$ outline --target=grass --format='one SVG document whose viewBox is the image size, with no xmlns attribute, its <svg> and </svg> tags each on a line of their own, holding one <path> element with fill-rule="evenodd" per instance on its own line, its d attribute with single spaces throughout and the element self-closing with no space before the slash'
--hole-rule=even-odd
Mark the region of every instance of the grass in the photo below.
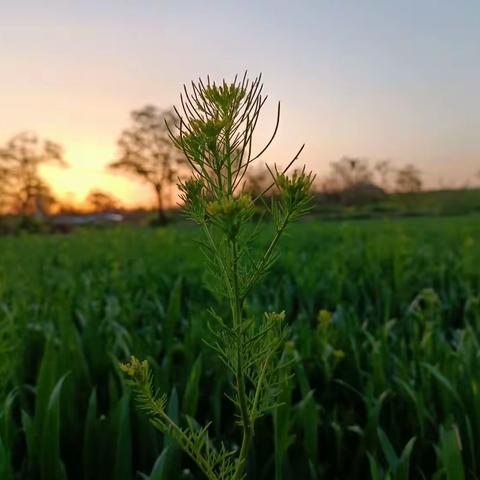
<svg viewBox="0 0 480 480">
<path fill-rule="evenodd" d="M 270 275 L 250 299 L 245 309 L 254 313 L 285 308 L 290 326 L 289 352 L 296 375 L 284 393 L 279 410 L 261 420 L 248 461 L 248 478 L 271 479 L 277 465 L 276 480 L 301 479 L 407 478 L 472 479 L 480 477 L 480 372 L 479 340 L 480 330 L 480 217 L 474 215 L 454 218 L 416 218 L 387 221 L 311 222 L 295 225 L 283 241 L 282 256 Z M 200 233 L 188 225 L 157 230 L 125 228 L 97 232 L 87 231 L 68 236 L 29 236 L 0 239 L 0 309 L 8 340 L 6 386 L 0 417 L 0 479 L 42 479 L 145 478 L 156 479 L 203 478 L 173 442 L 159 435 L 135 409 L 117 364 L 132 355 L 148 358 L 161 391 L 169 394 L 168 415 L 181 421 L 186 413 L 204 423 L 214 419 L 214 442 L 238 437 L 232 408 L 222 393 L 229 379 L 214 354 L 205 349 L 202 339 L 209 336 L 205 306 L 217 302 L 203 287 L 205 264 L 192 243 Z"/>
<path fill-rule="evenodd" d="M 425 216 L 454 216 L 480 213 L 480 189 L 475 187 L 470 189 L 446 190 L 437 190 L 406 193 L 395 193 L 389 194 L 383 199 L 376 201 L 368 201 L 363 204 L 359 202 L 357 206 L 343 206 L 337 202 L 333 203 L 327 203 L 317 202 L 314 207 L 314 211 L 319 217 L 337 219 L 368 218 Z"/>
</svg>

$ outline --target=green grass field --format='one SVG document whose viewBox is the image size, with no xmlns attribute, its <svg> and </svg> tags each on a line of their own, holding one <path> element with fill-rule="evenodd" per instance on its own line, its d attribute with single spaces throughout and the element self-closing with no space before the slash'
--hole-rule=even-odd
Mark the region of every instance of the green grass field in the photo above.
<svg viewBox="0 0 480 480">
<path fill-rule="evenodd" d="M 447 479 L 480 478 L 480 216 L 474 216 L 338 222 L 306 222 L 293 226 L 283 242 L 282 256 L 261 288 L 253 294 L 246 309 L 251 313 L 286 310 L 291 330 L 286 350 L 293 360 L 293 377 L 278 409 L 260 422 L 248 463 L 248 479 Z M 231 405 L 221 392 L 227 382 L 225 370 L 203 341 L 209 337 L 207 308 L 212 305 L 223 308 L 206 289 L 204 261 L 193 241 L 199 234 L 192 226 L 174 226 L 164 229 L 133 229 L 78 232 L 67 236 L 27 236 L 0 238 L 0 319 L 7 349 L 2 350 L 1 375 L 4 388 L 0 418 L 0 479 L 15 479 L 202 479 L 199 473 L 171 440 L 162 438 L 136 409 L 117 364 L 133 355 L 150 361 L 160 390 L 170 394 L 169 412 L 173 418 L 196 417 L 202 424 L 212 420 L 211 435 L 217 441 L 238 437 Z"/>
<path fill-rule="evenodd" d="M 475 214 L 480 214 L 480 189 L 476 188 L 466 189 L 424 191 L 408 193 L 390 193 L 383 199 L 374 202 L 368 201 L 363 204 L 348 207 L 341 205 L 338 201 L 333 203 L 324 203 L 317 201 L 313 210 L 318 216 L 326 218 L 350 218 L 354 217 L 369 218 L 378 218 L 395 216 L 399 217 L 416 216 L 445 216 Z"/>
</svg>

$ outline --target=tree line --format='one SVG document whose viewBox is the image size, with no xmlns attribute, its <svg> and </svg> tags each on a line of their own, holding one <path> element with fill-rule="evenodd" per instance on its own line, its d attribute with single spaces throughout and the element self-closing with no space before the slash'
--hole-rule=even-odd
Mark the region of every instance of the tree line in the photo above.
<svg viewBox="0 0 480 480">
<path fill-rule="evenodd" d="M 188 164 L 183 156 L 173 144 L 169 136 L 169 131 L 178 120 L 174 110 L 161 110 L 151 104 L 130 113 L 130 125 L 121 132 L 117 141 L 117 157 L 106 167 L 109 172 L 128 176 L 147 185 L 154 195 L 159 223 L 165 223 L 167 219 L 165 212 L 167 206 L 172 206 L 173 189 L 178 178 L 188 174 Z M 40 170 L 43 165 L 55 165 L 61 168 L 68 168 L 62 147 L 58 143 L 40 139 L 32 133 L 23 132 L 13 136 L 0 149 L 0 214 L 11 213 L 24 216 L 30 215 L 43 216 L 55 210 L 61 212 L 73 211 L 75 207 L 63 203 L 55 197 L 51 187 L 42 177 Z M 411 163 L 398 168 L 390 160 L 381 160 L 372 164 L 368 159 L 353 157 L 344 157 L 331 163 L 329 174 L 317 181 L 315 187 L 318 193 L 338 201 L 354 201 L 359 197 L 375 198 L 383 192 L 399 192 L 403 193 L 420 191 L 423 185 L 422 172 Z M 96 189 L 90 192 L 86 200 L 92 211 L 110 211 L 122 208 L 120 203 L 111 193 Z M 252 170 L 241 187 L 253 194 L 261 193 L 270 184 L 270 175 L 266 167 L 258 166 Z"/>
</svg>

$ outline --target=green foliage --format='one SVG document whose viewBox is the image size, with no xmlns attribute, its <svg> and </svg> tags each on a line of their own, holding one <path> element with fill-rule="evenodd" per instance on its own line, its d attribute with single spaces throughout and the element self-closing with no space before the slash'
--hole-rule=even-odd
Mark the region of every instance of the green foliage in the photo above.
<svg viewBox="0 0 480 480">
<path fill-rule="evenodd" d="M 199 356 L 193 365 L 190 375 L 188 379 L 183 398 L 183 407 L 182 411 L 188 416 L 193 418 L 196 414 L 198 406 L 199 397 L 200 393 L 200 382 L 201 378 L 202 368 L 201 356 Z"/>
<path fill-rule="evenodd" d="M 375 461 L 379 479 L 394 478 L 378 432 L 381 428 L 399 460 L 413 436 L 409 458 L 409 479 L 479 478 L 480 413 L 479 392 L 480 284 L 480 223 L 478 217 L 398 219 L 393 221 L 305 222 L 290 226 L 290 234 L 281 239 L 282 254 L 269 273 L 246 298 L 245 319 L 264 320 L 264 311 L 284 311 L 288 322 L 288 338 L 280 362 L 292 364 L 282 372 L 284 388 L 277 399 L 280 406 L 258 419 L 248 463 L 248 476 L 261 480 L 326 479 L 371 479 L 369 456 Z M 69 371 L 58 396 L 59 448 L 47 458 L 64 467 L 68 479 L 114 478 L 121 451 L 131 448 L 130 479 L 153 475 L 155 462 L 164 479 L 199 480 L 205 477 L 192 460 L 148 423 L 133 401 L 123 400 L 129 390 L 118 371 L 118 360 L 131 355 L 147 359 L 156 385 L 170 397 L 165 408 L 186 429 L 194 408 L 198 375 L 198 400 L 191 428 L 197 432 L 212 419 L 208 432 L 212 448 L 235 450 L 240 436 L 232 404 L 225 396 L 232 374 L 203 340 L 213 344 L 217 323 L 207 310 L 219 299 L 201 286 L 210 278 L 196 244 L 202 233 L 185 224 L 160 230 L 129 228 L 98 232 L 82 231 L 70 236 L 29 236 L 0 238 L 0 316 L 14 326 L 4 398 L 0 404 L 1 463 L 19 480 L 39 480 L 39 453 L 49 401 L 60 378 Z M 270 243 L 276 227 L 267 223 L 252 243 L 252 253 L 259 258 Z M 163 326 L 169 316 L 169 303 L 175 319 L 168 352 L 163 341 Z M 229 310 L 218 301 L 216 314 L 227 321 Z M 125 425 L 127 412 L 131 422 L 120 436 L 120 424 Z M 125 415 L 121 421 L 119 404 L 123 401 Z M 180 282 L 178 303 L 174 286 Z M 318 447 L 310 446 L 315 435 Z M 201 353 L 201 368 L 195 365 Z"/>
<path fill-rule="evenodd" d="M 442 426 L 440 429 L 440 441 L 437 449 L 437 453 L 440 465 L 442 466 L 447 480 L 465 480 L 465 475 L 461 451 L 461 443 L 459 436 L 458 429 L 455 425 L 450 429 L 446 429 Z"/>
<path fill-rule="evenodd" d="M 0 435 L 0 478 L 7 480 L 13 480 L 14 476 L 11 464 L 10 452 L 6 448 Z"/>
<path fill-rule="evenodd" d="M 39 460 L 40 468 L 40 479 L 45 480 L 49 479 L 56 480 L 62 480 L 67 478 L 65 470 L 60 454 L 60 397 L 62 388 L 67 375 L 63 375 L 55 385 L 49 397 L 41 432 L 40 454 Z"/>
<path fill-rule="evenodd" d="M 15 359 L 16 348 L 18 347 L 18 343 L 15 326 L 12 313 L 6 305 L 0 305 L 0 402 L 6 398 L 9 385 L 12 379 L 12 373 L 16 366 Z M 3 288 L 2 283 L 0 283 L 0 296 Z"/>
<path fill-rule="evenodd" d="M 344 193 L 353 199 L 355 204 L 346 206 L 338 201 L 338 197 L 330 198 L 321 194 L 316 195 L 312 213 L 321 218 L 351 219 L 358 218 L 371 218 L 427 216 L 437 215 L 439 216 L 476 214 L 480 213 L 480 188 L 470 188 L 438 190 L 403 193 L 389 193 L 379 198 L 362 198 L 367 196 L 372 197 L 379 196 L 382 192 L 370 187 L 359 187 Z"/>
</svg>

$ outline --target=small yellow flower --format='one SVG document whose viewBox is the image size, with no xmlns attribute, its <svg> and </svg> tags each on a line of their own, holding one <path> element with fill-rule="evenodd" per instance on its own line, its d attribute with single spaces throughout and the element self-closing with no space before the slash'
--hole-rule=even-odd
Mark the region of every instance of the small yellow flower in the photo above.
<svg viewBox="0 0 480 480">
<path fill-rule="evenodd" d="M 282 322 L 285 320 L 285 311 L 281 311 L 283 312 L 275 312 L 265 313 L 265 315 L 267 318 L 267 319 L 271 321 Z"/>
<path fill-rule="evenodd" d="M 288 354 L 292 354 L 294 352 L 295 348 L 295 342 L 291 340 L 285 343 L 285 350 Z"/>
<path fill-rule="evenodd" d="M 473 238 L 471 237 L 467 237 L 464 241 L 464 245 L 465 247 L 469 247 L 473 246 L 475 242 Z"/>
<path fill-rule="evenodd" d="M 214 201 L 210 202 L 207 207 L 207 212 L 213 216 L 218 215 L 228 217 L 236 214 L 246 209 L 251 205 L 251 198 L 245 194 L 241 194 L 240 196 L 235 198 L 231 197 L 225 197 L 221 199 Z"/>
<path fill-rule="evenodd" d="M 333 351 L 333 354 L 335 358 L 337 361 L 341 361 L 345 356 L 345 352 L 343 350 L 337 349 Z"/>
<path fill-rule="evenodd" d="M 318 312 L 317 320 L 319 325 L 319 326 L 323 328 L 327 328 L 332 322 L 332 313 L 327 310 L 323 309 Z"/>
</svg>

